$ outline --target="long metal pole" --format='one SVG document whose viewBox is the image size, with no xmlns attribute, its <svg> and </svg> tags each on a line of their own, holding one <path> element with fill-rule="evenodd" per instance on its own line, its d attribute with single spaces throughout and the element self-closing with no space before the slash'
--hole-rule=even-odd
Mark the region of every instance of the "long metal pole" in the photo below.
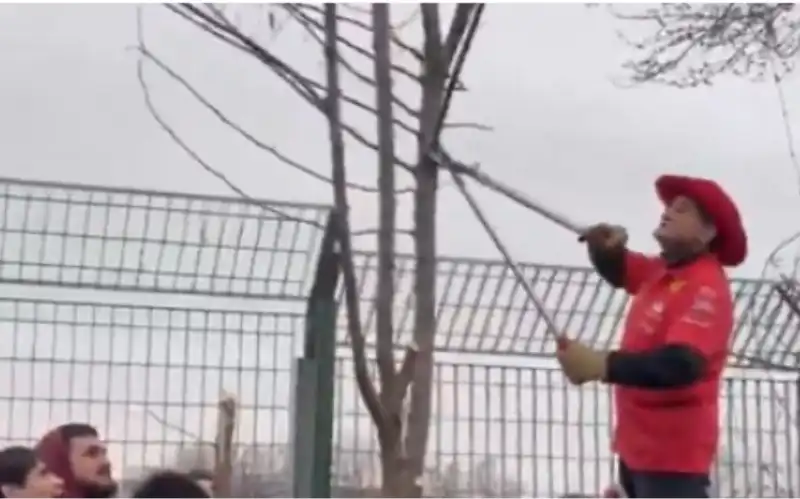
<svg viewBox="0 0 800 499">
<path fill-rule="evenodd" d="M 535 212 L 565 229 L 577 235 L 583 234 L 585 227 L 564 215 L 542 205 L 540 203 L 514 188 L 492 178 L 475 168 L 453 160 L 444 150 L 438 150 L 432 153 L 433 158 L 452 172 L 462 174 L 474 180 L 484 186 L 509 198 L 522 206 Z"/>
<path fill-rule="evenodd" d="M 524 290 L 531 301 L 544 320 L 546 327 L 546 333 L 558 341 L 562 334 L 542 302 L 536 295 L 532 287 L 517 264 L 516 263 L 483 212 L 478 203 L 469 191 L 459 173 L 452 169 L 450 171 L 456 185 L 470 206 L 473 212 L 483 226 L 487 233 Z"/>
</svg>

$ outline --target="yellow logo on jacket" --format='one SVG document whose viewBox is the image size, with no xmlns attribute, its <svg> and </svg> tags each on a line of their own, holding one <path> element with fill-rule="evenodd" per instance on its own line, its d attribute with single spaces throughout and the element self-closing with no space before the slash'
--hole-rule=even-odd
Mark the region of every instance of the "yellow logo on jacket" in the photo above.
<svg viewBox="0 0 800 499">
<path fill-rule="evenodd" d="M 685 286 L 686 282 L 687 281 L 678 280 L 676 280 L 670 283 L 668 288 L 670 293 L 675 293 L 679 291 Z"/>
</svg>

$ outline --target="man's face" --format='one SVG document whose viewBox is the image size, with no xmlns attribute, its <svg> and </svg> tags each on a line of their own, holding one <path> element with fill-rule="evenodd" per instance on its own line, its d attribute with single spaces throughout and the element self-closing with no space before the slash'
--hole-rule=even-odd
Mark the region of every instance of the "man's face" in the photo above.
<svg viewBox="0 0 800 499">
<path fill-rule="evenodd" d="M 654 233 L 655 237 L 662 242 L 696 245 L 698 244 L 705 245 L 709 243 L 714 236 L 714 229 L 706 223 L 698 206 L 689 198 L 682 196 L 678 196 L 666 207 L 662 215 L 660 223 Z"/>
<path fill-rule="evenodd" d="M 43 463 L 38 462 L 28 474 L 25 483 L 23 487 L 3 487 L 3 491 L 6 497 L 23 498 L 55 498 L 60 497 L 63 491 L 63 481 L 53 473 L 46 468 Z"/>
<path fill-rule="evenodd" d="M 101 490 L 108 490 L 116 488 L 116 484 L 111 475 L 111 466 L 107 456 L 106 446 L 95 436 L 79 436 L 70 440 L 70 462 L 75 479 L 80 484 Z"/>
</svg>

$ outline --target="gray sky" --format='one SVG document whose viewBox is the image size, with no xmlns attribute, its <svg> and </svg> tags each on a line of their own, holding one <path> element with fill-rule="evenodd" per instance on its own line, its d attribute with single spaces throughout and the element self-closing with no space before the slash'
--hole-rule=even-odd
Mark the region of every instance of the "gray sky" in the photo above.
<svg viewBox="0 0 800 499">
<path fill-rule="evenodd" d="M 573 218 L 582 222 L 610 221 L 627 225 L 637 248 L 655 249 L 649 234 L 660 209 L 651 186 L 661 173 L 684 173 L 714 178 L 726 186 L 738 202 L 750 235 L 751 255 L 737 275 L 757 275 L 767 253 L 795 227 L 791 215 L 798 207 L 797 185 L 788 154 L 775 87 L 724 78 L 710 88 L 687 90 L 651 87 L 622 90 L 611 84 L 628 52 L 615 35 L 615 26 L 602 9 L 589 10 L 579 5 L 491 5 L 463 76 L 471 92 L 458 95 L 453 110 L 454 119 L 492 125 L 494 132 L 451 131 L 445 139 L 450 152 L 465 162 L 479 162 L 485 171 Z M 0 60 L 0 128 L 3 176 L 209 193 L 230 193 L 225 186 L 202 170 L 161 131 L 146 111 L 136 77 L 135 12 L 132 6 L 3 5 L 0 9 Z M 327 174 L 328 144 L 324 121 L 269 71 L 185 25 L 163 9 L 145 8 L 145 29 L 149 46 L 253 134 L 300 162 Z M 151 67 L 146 71 L 156 105 L 170 123 L 208 161 L 254 197 L 329 203 L 330 187 L 287 168 L 226 129 L 176 85 Z M 570 234 L 476 186 L 472 189 L 519 260 L 582 265 L 583 251 Z M 443 254 L 497 258 L 497 253 L 454 187 L 442 189 L 439 217 L 439 242 Z M 277 52 L 314 76 L 322 73 L 322 60 L 315 43 L 292 26 L 273 36 L 264 20 L 248 22 L 248 28 Z M 374 154 L 351 145 L 347 150 L 351 179 L 371 184 L 375 181 Z M 353 218 L 358 227 L 374 226 L 375 198 L 353 194 Z M 788 80 L 785 85 L 790 112 L 800 106 L 800 94 Z M 352 122 L 372 137 L 369 119 L 349 111 Z M 408 226 L 411 209 L 407 195 L 402 205 L 402 223 Z M 126 435 L 147 433 L 139 416 L 136 430 L 119 430 Z M 402 155 L 412 154 L 408 138 L 399 138 Z M 401 95 L 415 96 L 409 84 L 397 83 Z M 344 85 L 357 95 L 363 92 L 350 78 Z M 131 356 L 144 355 L 143 346 L 131 347 Z M 254 17 L 254 6 L 241 11 Z M 267 383 L 285 386 L 284 379 Z M 520 441 L 510 433 L 508 442 Z M 213 422 L 203 428 L 213 432 Z"/>
<path fill-rule="evenodd" d="M 724 78 L 711 88 L 692 90 L 647 87 L 621 91 L 610 83 L 628 52 L 615 35 L 615 27 L 603 10 L 567 5 L 492 5 L 465 71 L 470 93 L 458 96 L 454 113 L 458 118 L 493 125 L 494 133 L 452 131 L 446 144 L 461 160 L 478 161 L 487 172 L 580 221 L 609 220 L 627 225 L 638 247 L 653 249 L 649 232 L 660 209 L 651 189 L 654 177 L 668 171 L 715 177 L 729 189 L 739 203 L 750 234 L 752 254 L 740 273 L 756 274 L 766 254 L 790 227 L 776 221 L 798 207 L 797 187 L 788 157 L 775 87 Z M 145 110 L 135 76 L 136 55 L 126 48 L 136 43 L 133 6 L 6 5 L 0 11 L 3 76 L 2 96 L 5 175 L 204 192 L 226 192 L 226 188 L 199 168 L 159 130 Z M 149 45 L 257 136 L 304 163 L 326 173 L 327 147 L 324 123 L 269 72 L 181 24 L 168 13 L 149 6 L 145 17 Z M 156 103 L 170 122 L 201 154 L 255 197 L 328 201 L 329 188 L 288 169 L 221 127 L 180 89 L 152 69 L 148 71 Z M 571 242 L 572 237 L 490 193 L 479 193 L 490 215 L 520 260 L 583 263 L 582 249 Z M 442 196 L 439 233 L 443 253 L 497 255 L 455 190 L 449 187 Z M 314 43 L 289 27 L 271 42 L 277 52 L 318 73 L 323 68 Z M 366 182 L 374 182 L 373 155 L 351 148 L 351 176 Z M 354 196 L 356 220 L 368 226 L 372 200 Z M 800 97 L 788 81 L 785 87 L 791 110 Z"/>
</svg>

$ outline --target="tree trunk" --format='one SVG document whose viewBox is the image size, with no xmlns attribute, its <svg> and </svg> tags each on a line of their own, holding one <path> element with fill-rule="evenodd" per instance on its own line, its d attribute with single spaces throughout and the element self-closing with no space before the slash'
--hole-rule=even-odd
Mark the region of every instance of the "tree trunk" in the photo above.
<svg viewBox="0 0 800 499">
<path fill-rule="evenodd" d="M 436 221 L 438 172 L 436 164 L 430 159 L 429 150 L 435 143 L 446 73 L 443 56 L 437 4 L 422 4 L 421 8 L 425 38 L 422 84 L 422 101 L 420 117 L 420 130 L 417 143 L 419 157 L 415 172 L 416 186 L 414 197 L 414 222 L 415 234 L 414 243 L 416 260 L 414 290 L 416 302 L 415 306 L 414 339 L 419 351 L 411 389 L 411 396 L 406 443 L 409 459 L 409 471 L 412 481 L 408 497 L 421 497 L 421 481 L 423 476 L 430 421 L 435 327 L 436 273 Z"/>
</svg>

